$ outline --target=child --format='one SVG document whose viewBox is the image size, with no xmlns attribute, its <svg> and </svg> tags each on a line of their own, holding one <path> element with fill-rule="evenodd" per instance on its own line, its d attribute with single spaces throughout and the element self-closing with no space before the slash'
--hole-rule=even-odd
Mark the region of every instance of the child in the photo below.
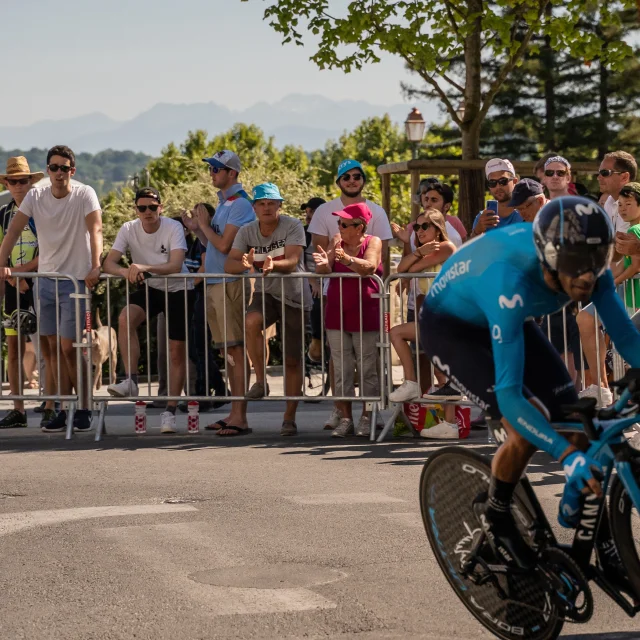
<svg viewBox="0 0 640 640">
<path fill-rule="evenodd" d="M 640 281 L 631 279 L 640 272 L 640 257 L 625 255 L 621 261 L 611 267 L 616 286 L 625 282 L 625 304 L 630 314 L 635 313 L 640 306 Z M 630 182 L 623 186 L 620 192 L 618 202 L 618 211 L 621 218 L 630 225 L 626 233 L 635 235 L 640 238 L 640 183 Z"/>
</svg>

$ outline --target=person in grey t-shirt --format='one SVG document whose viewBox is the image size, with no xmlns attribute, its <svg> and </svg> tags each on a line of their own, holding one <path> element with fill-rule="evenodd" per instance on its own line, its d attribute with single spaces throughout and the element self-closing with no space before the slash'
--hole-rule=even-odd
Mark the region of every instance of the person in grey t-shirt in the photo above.
<svg viewBox="0 0 640 640">
<path fill-rule="evenodd" d="M 306 278 L 277 278 L 274 274 L 304 273 L 303 251 L 306 245 L 304 229 L 300 220 L 280 214 L 282 199 L 278 187 L 270 182 L 256 186 L 253 191 L 254 209 L 258 219 L 240 228 L 237 234 L 225 264 L 225 272 L 233 274 L 244 273 L 249 267 L 263 275 L 256 279 L 256 289 L 245 320 L 247 349 L 256 373 L 256 381 L 245 395 L 246 399 L 259 399 L 269 394 L 264 359 L 264 329 L 277 321 L 281 322 L 283 347 L 285 354 L 286 386 L 285 393 L 289 396 L 299 396 L 302 392 L 302 368 L 304 333 L 312 303 L 310 290 Z M 288 401 L 280 435 L 289 436 L 298 434 L 295 419 L 298 402 Z M 283 315 L 283 300 L 286 311 Z"/>
</svg>

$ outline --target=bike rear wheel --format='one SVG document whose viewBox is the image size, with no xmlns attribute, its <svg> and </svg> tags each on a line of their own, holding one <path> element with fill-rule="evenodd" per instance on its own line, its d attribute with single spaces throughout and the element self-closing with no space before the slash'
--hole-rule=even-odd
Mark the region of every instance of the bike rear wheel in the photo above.
<svg viewBox="0 0 640 640">
<path fill-rule="evenodd" d="M 629 580 L 640 600 L 640 515 L 633 504 L 629 495 L 624 485 L 618 476 L 615 476 L 612 483 L 610 497 L 610 508 L 611 530 L 614 541 Z M 631 463 L 636 482 L 640 487 L 640 457 L 636 457 Z"/>
<path fill-rule="evenodd" d="M 442 571 L 457 595 L 471 613 L 486 628 L 502 640 L 554 640 L 561 632 L 564 621 L 548 591 L 548 587 L 536 572 L 502 575 L 497 578 L 503 591 L 508 594 L 508 600 L 501 599 L 496 588 L 489 582 L 481 585 L 475 584 L 461 573 L 461 563 L 466 560 L 481 532 L 472 508 L 474 498 L 489 487 L 490 467 L 488 459 L 471 451 L 458 447 L 448 447 L 431 456 L 423 469 L 420 485 L 420 499 L 423 521 L 430 544 Z M 523 494 L 517 489 L 512 505 L 512 512 L 525 540 L 531 540 L 530 529 L 535 519 Z"/>
</svg>

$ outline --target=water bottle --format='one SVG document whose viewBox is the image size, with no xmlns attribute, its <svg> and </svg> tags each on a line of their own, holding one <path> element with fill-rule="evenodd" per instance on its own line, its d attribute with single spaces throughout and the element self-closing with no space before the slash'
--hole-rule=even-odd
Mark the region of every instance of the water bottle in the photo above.
<svg viewBox="0 0 640 640">
<path fill-rule="evenodd" d="M 146 434 L 147 427 L 146 422 L 146 403 L 142 401 L 137 401 L 135 404 L 135 433 L 139 435 Z"/>
<path fill-rule="evenodd" d="M 188 401 L 188 434 L 196 434 L 200 433 L 199 420 L 199 403 L 196 401 Z"/>
</svg>

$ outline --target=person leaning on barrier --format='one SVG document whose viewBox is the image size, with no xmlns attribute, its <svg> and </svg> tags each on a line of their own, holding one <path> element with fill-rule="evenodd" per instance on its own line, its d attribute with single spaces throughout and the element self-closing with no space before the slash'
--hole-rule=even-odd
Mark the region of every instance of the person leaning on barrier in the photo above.
<svg viewBox="0 0 640 640">
<path fill-rule="evenodd" d="M 254 209 L 258 219 L 239 230 L 225 264 L 225 271 L 234 275 L 252 268 L 263 276 L 256 279 L 254 296 L 247 310 L 246 322 L 247 348 L 256 373 L 256 381 L 245 395 L 246 399 L 259 399 L 269 394 L 264 358 L 264 338 L 263 329 L 276 322 L 280 322 L 284 356 L 285 382 L 285 395 L 290 397 L 302 395 L 302 350 L 304 346 L 304 333 L 312 303 L 310 290 L 306 279 L 290 278 L 276 278 L 276 274 L 305 273 L 303 253 L 305 245 L 305 235 L 303 226 L 300 220 L 280 214 L 283 199 L 277 186 L 271 183 L 264 183 L 253 188 Z M 296 416 L 297 402 L 288 399 L 281 429 L 281 436 L 293 436 L 297 434 Z M 245 428 L 236 434 L 247 433 Z"/>
<path fill-rule="evenodd" d="M 417 199 L 423 211 L 432 208 L 441 212 L 445 218 L 447 235 L 451 241 L 458 249 L 466 239 L 468 234 L 462 222 L 457 216 L 448 215 L 454 200 L 454 193 L 451 187 L 447 184 L 438 182 L 433 182 L 433 178 L 421 182 L 418 190 Z"/>
<path fill-rule="evenodd" d="M 148 308 L 146 287 L 129 288 L 128 304 L 119 315 L 118 342 L 127 378 L 123 382 L 107 386 L 108 394 L 117 397 L 134 397 L 138 395 L 138 364 L 140 356 L 140 346 L 137 334 L 137 328 L 164 310 L 167 321 L 167 331 L 169 339 L 170 379 L 169 396 L 180 396 L 184 385 L 187 362 L 185 339 L 187 328 L 184 316 L 192 317 L 193 295 L 193 286 L 191 278 L 186 281 L 187 296 L 185 300 L 185 281 L 180 279 L 149 278 L 148 283 Z M 125 223 L 118 232 L 112 248 L 104 262 L 103 272 L 127 278 L 131 286 L 139 285 L 145 280 L 145 272 L 160 276 L 188 272 L 184 262 L 187 246 L 182 225 L 174 220 L 162 217 L 162 206 L 160 194 L 156 189 L 145 187 L 135 194 L 135 207 L 139 218 Z M 166 410 L 161 415 L 161 433 L 176 433 L 175 413 L 177 400 L 168 400 Z M 118 264 L 127 251 L 132 255 L 130 267 L 122 267 Z"/>
<path fill-rule="evenodd" d="M 206 300 L 207 318 L 214 345 L 226 359 L 225 367 L 229 375 L 229 385 L 233 396 L 240 397 L 245 394 L 245 373 L 248 365 L 244 347 L 244 318 L 251 294 L 249 279 L 223 277 L 226 261 L 239 230 L 256 219 L 249 195 L 244 190 L 238 178 L 242 168 L 240 160 L 236 154 L 228 150 L 223 150 L 204 160 L 208 166 L 213 186 L 218 189 L 219 205 L 212 219 L 200 208 L 195 218 L 183 214 L 183 221 L 188 228 L 195 232 L 205 247 L 205 273 L 220 274 L 220 276 L 207 278 L 206 289 Z M 205 429 L 217 431 L 220 436 L 234 436 L 248 427 L 246 401 L 233 401 L 228 416 L 211 424 L 205 425 Z"/>
<path fill-rule="evenodd" d="M 416 251 L 404 256 L 398 266 L 397 273 L 439 272 L 443 262 L 456 251 L 456 246 L 449 240 L 443 215 L 435 209 L 429 209 L 421 213 L 411 227 L 415 239 Z M 422 370 L 423 381 L 422 389 L 418 380 L 411 350 L 408 343 L 416 339 L 417 325 L 413 322 L 407 322 L 391 328 L 390 338 L 403 367 L 404 381 L 401 386 L 389 395 L 390 402 L 404 402 L 418 399 L 431 384 L 428 367 Z M 426 278 L 417 278 L 415 282 L 418 293 L 417 301 L 420 308 L 431 283 Z M 441 376 L 442 385 L 439 392 L 452 388 L 444 380 L 442 374 L 436 373 Z M 446 432 L 450 426 L 447 422 L 443 428 L 445 435 L 437 437 L 447 437 Z M 406 238 L 405 233 L 411 229 L 400 231 L 399 236 Z M 454 399 L 452 394 L 442 399 Z M 459 434 L 455 426 L 455 437 Z M 461 394 L 455 392 L 457 399 Z"/>
<path fill-rule="evenodd" d="M 45 175 L 40 172 L 31 172 L 26 157 L 9 157 L 7 161 L 6 173 L 0 175 L 0 181 L 10 192 L 12 200 L 0 208 L 0 239 L 4 238 L 11 222 L 27 193 L 37 181 Z M 22 231 L 12 252 L 8 265 L 14 272 L 36 272 L 38 263 L 38 244 L 35 226 L 31 218 Z M 10 392 L 14 396 L 21 395 L 19 367 L 24 357 L 27 333 L 24 326 L 21 330 L 20 355 L 18 351 L 18 333 L 16 328 L 5 328 L 5 335 L 7 339 L 7 364 Z M 0 292 L 3 287 L 4 316 L 7 321 L 17 309 L 29 311 L 34 305 L 32 286 L 34 282 L 30 279 L 20 280 L 20 294 L 16 288 L 16 279 L 10 279 L 0 285 Z M 23 400 L 13 400 L 14 407 L 0 422 L 0 429 L 23 427 L 27 427 L 27 417 Z M 55 416 L 46 414 L 47 421 Z"/>
<path fill-rule="evenodd" d="M 377 363 L 378 354 L 377 347 L 380 329 L 380 301 L 372 296 L 379 293 L 379 286 L 373 278 L 358 278 L 330 279 L 327 294 L 325 325 L 333 362 L 335 381 L 335 395 L 348 397 L 355 396 L 354 369 L 359 373 L 361 395 L 370 397 L 378 395 L 380 385 Z M 332 214 L 338 217 L 339 233 L 334 236 L 327 252 L 320 244 L 314 256 L 317 273 L 355 273 L 361 276 L 383 275 L 381 260 L 382 243 L 379 237 L 366 234 L 368 224 L 373 217 L 366 203 L 356 203 Z M 331 437 L 344 437 L 354 434 L 352 403 L 348 401 L 337 401 L 336 405 L 341 417 Z M 363 406 L 363 412 L 354 435 L 366 437 L 370 435 L 371 425 L 370 412 Z"/>
<path fill-rule="evenodd" d="M 93 187 L 71 182 L 76 170 L 75 153 L 68 147 L 59 145 L 51 148 L 47 154 L 47 172 L 51 180 L 50 185 L 36 186 L 26 194 L 18 212 L 14 216 L 0 248 L 0 264 L 6 264 L 17 241 L 29 220 L 33 219 L 38 232 L 39 253 L 38 272 L 43 273 L 55 273 L 71 276 L 81 282 L 79 294 L 97 285 L 100 274 L 100 262 L 103 248 L 102 217 L 99 201 Z M 78 384 L 76 333 L 89 308 L 88 304 L 80 302 L 80 318 L 76 317 L 75 285 L 72 280 L 42 278 L 36 285 L 39 331 L 49 344 L 43 350 L 46 367 L 53 375 L 47 376 L 48 384 L 58 384 L 61 395 L 70 395 L 74 387 L 79 396 L 80 406 L 89 407 L 90 383 L 80 390 Z M 52 412 L 44 414 L 52 419 L 40 422 L 43 432 L 60 432 L 66 429 L 66 411 L 60 411 L 54 418 Z M 75 412 L 73 426 L 76 431 L 88 431 L 91 427 L 91 409 L 83 408 Z M 10 268 L 0 268 L 0 279 L 5 280 L 11 276 Z M 57 390 L 45 384 L 45 394 L 54 396 Z M 57 360 L 58 336 L 60 340 L 61 360 Z M 50 400 L 46 407 L 51 410 L 55 406 Z M 59 366 L 61 380 L 56 380 Z"/>
</svg>

